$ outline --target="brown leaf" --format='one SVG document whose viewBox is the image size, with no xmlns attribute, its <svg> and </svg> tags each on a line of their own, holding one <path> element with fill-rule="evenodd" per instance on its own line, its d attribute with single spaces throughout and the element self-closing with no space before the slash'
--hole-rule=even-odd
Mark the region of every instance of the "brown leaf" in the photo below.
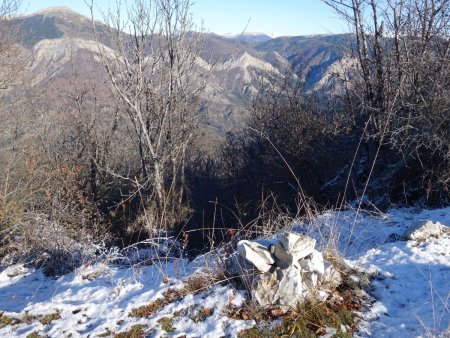
<svg viewBox="0 0 450 338">
<path fill-rule="evenodd" d="M 322 335 L 326 334 L 326 329 L 324 327 L 320 327 L 316 330 L 315 334 L 318 335 Z"/>
<path fill-rule="evenodd" d="M 274 308 L 270 310 L 270 313 L 272 317 L 278 317 L 283 315 L 284 313 L 282 309 L 278 308 Z"/>
</svg>

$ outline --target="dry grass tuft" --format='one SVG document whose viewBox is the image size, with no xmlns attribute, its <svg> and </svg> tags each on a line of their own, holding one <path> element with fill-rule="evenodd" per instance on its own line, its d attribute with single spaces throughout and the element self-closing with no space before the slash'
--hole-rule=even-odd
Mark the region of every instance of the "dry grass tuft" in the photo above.
<svg viewBox="0 0 450 338">
<path fill-rule="evenodd" d="M 206 320 L 206 318 L 210 317 L 214 312 L 215 311 L 211 308 L 207 308 L 203 306 L 202 305 L 198 311 L 197 311 L 192 315 L 190 317 L 191 320 L 196 323 L 202 322 Z"/>
<path fill-rule="evenodd" d="M 204 274 L 192 276 L 186 279 L 182 288 L 178 289 L 170 288 L 164 293 L 162 298 L 159 298 L 147 304 L 131 310 L 129 316 L 132 317 L 146 318 L 153 315 L 169 304 L 174 302 L 179 301 L 189 294 L 193 294 L 195 295 L 207 290 L 213 284 L 217 283 L 216 279 L 217 279 L 219 275 L 214 276 L 213 274 L 203 275 Z"/>
<path fill-rule="evenodd" d="M 143 338 L 147 336 L 146 330 L 147 326 L 140 324 L 136 324 L 131 327 L 128 331 L 122 332 L 115 335 L 114 334 L 114 338 Z"/>
<path fill-rule="evenodd" d="M 168 333 L 175 331 L 175 327 L 173 326 L 174 322 L 174 318 L 172 317 L 163 317 L 158 320 L 158 322 L 161 326 L 161 329 L 167 332 Z"/>
</svg>

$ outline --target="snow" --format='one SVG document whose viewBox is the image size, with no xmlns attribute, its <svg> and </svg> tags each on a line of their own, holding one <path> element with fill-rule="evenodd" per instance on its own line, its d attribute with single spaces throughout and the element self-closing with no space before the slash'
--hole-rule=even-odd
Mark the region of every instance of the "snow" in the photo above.
<svg viewBox="0 0 450 338">
<path fill-rule="evenodd" d="M 129 317 L 130 311 L 161 297 L 170 288 L 181 288 L 185 277 L 205 273 L 206 266 L 214 267 L 214 257 L 204 256 L 192 262 L 180 259 L 150 266 L 138 265 L 128 268 L 101 263 L 82 267 L 73 272 L 56 279 L 44 276 L 40 270 L 33 270 L 20 265 L 4 268 L 0 273 L 0 312 L 7 316 L 20 318 L 26 315 L 43 315 L 58 312 L 61 317 L 45 325 L 36 320 L 26 321 L 0 328 L 0 337 L 24 337 L 33 332 L 52 337 L 94 337 L 110 331 L 115 333 L 124 332 L 136 324 L 143 324 L 154 330 L 151 337 L 162 337 L 167 335 L 158 322 L 163 317 L 173 318 L 174 331 L 169 335 L 192 337 L 235 337 L 239 331 L 254 325 L 253 321 L 233 320 L 223 314 L 230 306 L 240 306 L 245 300 L 245 293 L 235 290 L 232 286 L 218 284 L 199 294 L 189 294 L 167 305 L 148 318 Z M 444 235 L 421 242 L 399 240 L 405 231 L 428 220 L 450 225 L 450 208 L 436 210 L 394 209 L 386 213 L 357 212 L 353 210 L 326 212 L 313 222 L 306 223 L 298 222 L 294 225 L 294 230 L 311 233 L 322 246 L 330 239 L 334 239 L 349 264 L 357 268 L 375 274 L 369 291 L 375 302 L 361 314 L 362 319 L 357 337 L 420 337 L 432 335 L 445 335 L 450 325 L 449 297 L 450 285 L 450 238 L 448 230 Z M 203 307 L 213 309 L 212 315 L 198 322 L 192 318 Z"/>
<path fill-rule="evenodd" d="M 255 37 L 270 38 L 270 36 L 262 32 L 242 32 L 240 33 L 226 33 L 222 35 L 221 36 L 228 39 L 233 39 L 241 37 Z"/>
<path fill-rule="evenodd" d="M 180 279 L 198 270 L 196 262 L 189 264 L 183 260 L 158 266 L 149 266 L 127 269 L 111 267 L 102 264 L 81 268 L 56 280 L 43 276 L 42 272 L 29 269 L 24 269 L 20 275 L 11 277 L 11 267 L 0 272 L 0 312 L 7 316 L 19 318 L 25 314 L 40 315 L 58 312 L 62 318 L 45 325 L 35 321 L 0 329 L 0 337 L 20 337 L 36 332 L 52 337 L 72 336 L 77 337 L 97 336 L 108 331 L 117 332 L 125 331 L 135 324 L 144 324 L 159 331 L 155 337 L 163 336 L 165 332 L 159 329 L 158 320 L 184 309 L 188 313 L 180 319 L 175 319 L 176 335 L 215 337 L 228 334 L 235 335 L 239 331 L 253 325 L 251 322 L 235 321 L 229 323 L 222 313 L 226 305 L 240 306 L 244 300 L 244 295 L 236 292 L 231 286 L 214 286 L 208 291 L 199 295 L 189 294 L 180 301 L 169 304 L 154 316 L 146 319 L 133 318 L 128 315 L 132 309 L 137 308 L 161 297 L 169 287 L 175 288 L 183 286 Z M 202 323 L 194 323 L 189 317 L 198 310 L 200 305 L 214 309 L 213 314 Z M 167 284 L 163 283 L 162 267 L 165 275 L 170 276 Z"/>
<path fill-rule="evenodd" d="M 429 220 L 450 226 L 450 208 L 434 210 L 395 209 L 385 213 L 370 214 L 353 210 L 342 212 L 337 211 L 325 213 L 309 224 L 299 222 L 293 227 L 304 233 L 306 226 L 324 246 L 332 236 L 338 236 L 337 243 L 339 250 L 351 265 L 375 275 L 370 292 L 376 301 L 370 309 L 364 313 L 359 335 L 363 337 L 410 337 L 431 336 L 450 332 L 450 312 L 449 308 L 450 288 L 450 239 L 449 232 L 437 238 L 431 238 L 424 242 L 406 241 L 400 239 L 413 227 L 417 227 Z M 339 229 L 339 235 L 334 234 L 333 229 Z"/>
<path fill-rule="evenodd" d="M 445 238 L 435 239 L 419 244 L 412 242 L 400 242 L 387 244 L 377 249 L 371 249 L 356 262 L 360 265 L 379 272 L 379 276 L 372 283 L 372 294 L 377 301 L 374 305 L 364 316 L 367 322 L 362 326 L 375 337 L 381 336 L 410 337 L 424 335 L 428 332 L 434 333 L 441 332 L 448 328 L 450 323 L 448 298 L 450 289 L 450 240 L 447 235 Z"/>
</svg>

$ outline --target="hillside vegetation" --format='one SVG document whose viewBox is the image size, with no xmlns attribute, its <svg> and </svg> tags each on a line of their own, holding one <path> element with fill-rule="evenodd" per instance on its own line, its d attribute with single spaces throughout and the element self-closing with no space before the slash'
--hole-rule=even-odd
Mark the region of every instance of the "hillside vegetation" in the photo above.
<svg viewBox="0 0 450 338">
<path fill-rule="evenodd" d="M 317 237 L 313 225 L 333 212 L 320 248 L 348 277 L 365 268 L 354 262 L 347 269 L 340 257 L 345 255 L 342 239 L 347 228 L 356 224 L 361 214 L 398 214 L 398 208 L 446 208 L 450 199 L 450 0 L 323 0 L 351 29 L 347 34 L 271 38 L 259 33 L 220 36 L 195 27 L 189 0 L 129 0 L 124 3 L 128 10 L 104 8 L 97 17 L 98 2 L 86 1 L 91 18 L 62 6 L 26 15 L 18 15 L 21 0 L 0 1 L 0 224 L 0 281 L 10 293 L 15 282 L 33 283 L 33 277 L 53 288 L 66 279 L 83 294 L 85 279 L 92 283 L 105 273 L 120 279 L 123 272 L 112 267 L 152 265 L 151 274 L 169 267 L 175 282 L 165 289 L 129 283 L 125 294 L 142 288 L 153 302 L 142 309 L 152 324 L 139 319 L 104 327 L 106 336 L 131 328 L 130 336 L 152 335 L 151 328 L 188 335 L 189 325 L 180 324 L 187 318 L 194 322 L 218 320 L 212 303 L 225 300 L 229 307 L 216 310 L 231 317 L 228 329 L 205 329 L 200 332 L 237 335 L 247 329 L 248 337 L 264 335 L 253 326 L 265 321 L 266 312 L 248 312 L 245 293 L 233 293 L 227 270 L 220 280 L 209 276 L 208 283 L 225 285 L 209 298 L 202 293 L 208 284 L 180 293 L 171 289 L 176 285 L 183 289 L 178 263 L 207 253 L 216 263 L 235 253 L 238 241 L 274 238 L 297 224 L 308 224 L 307 234 Z M 282 316 L 268 316 L 288 323 L 276 334 L 293 335 L 304 324 L 312 335 L 345 334 L 361 330 L 359 311 L 379 317 L 379 308 L 363 311 L 371 298 L 357 297 L 358 302 L 319 303 L 313 326 L 297 322 L 301 308 Z M 38 313 L 48 299 L 44 296 L 31 306 L 0 308 L 0 332 L 11 333 L 9 326 L 27 323 L 42 332 L 35 322 L 60 321 L 68 314 L 59 308 L 47 318 Z M 403 235 L 395 231 L 356 255 L 366 263 L 377 266 L 376 271 L 390 271 L 386 265 L 370 257 L 371 252 L 384 261 L 383 253 L 374 248 L 382 244 L 386 250 L 421 255 L 414 243 L 400 241 Z M 351 299 L 370 283 L 383 301 L 389 297 L 378 288 L 381 282 L 374 271 L 375 282 L 354 286 L 348 278 L 337 289 L 342 299 Z M 447 230 L 432 244 L 426 240 L 424 260 L 430 263 L 435 252 L 444 251 L 437 259 L 445 271 Z M 448 303 L 440 290 L 442 321 L 433 318 L 437 331 L 442 331 L 448 318 Z M 115 307 L 126 313 L 136 310 L 113 301 L 100 311 Z M 128 295 L 122 301 L 144 306 L 144 299 Z M 390 226 L 369 220 L 364 225 L 384 229 Z M 354 212 L 354 220 L 341 223 L 340 216 Z M 47 332 L 51 337 L 65 333 L 56 328 Z M 21 316 L 31 308 L 37 311 L 31 318 Z M 193 308 L 176 305 L 193 300 Z M 200 308 L 200 293 L 209 301 Z M 377 333 L 385 329 L 384 323 L 373 327 Z M 96 298 L 112 292 L 107 286 Z M 100 326 L 87 332 L 101 335 Z M 55 285 L 47 277 L 62 278 Z M 14 316 L 3 316 L 3 310 L 14 312 Z M 349 235 L 346 244 L 351 248 L 354 242 Z M 121 320 L 116 313 L 106 320 Z M 385 285 L 401 289 L 394 281 Z M 157 319 L 159 311 L 170 316 Z M 146 256 L 145 263 L 133 254 Z M 415 258 L 405 263 L 415 267 Z M 61 305 L 69 300 L 61 295 Z M 320 317 L 329 310 L 330 317 Z"/>
</svg>

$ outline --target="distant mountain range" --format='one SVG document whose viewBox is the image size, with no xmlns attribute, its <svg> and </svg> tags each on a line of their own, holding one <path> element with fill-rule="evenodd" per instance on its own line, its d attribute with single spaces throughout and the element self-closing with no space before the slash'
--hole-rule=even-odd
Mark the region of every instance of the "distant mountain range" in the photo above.
<svg viewBox="0 0 450 338">
<path fill-rule="evenodd" d="M 239 42 L 248 43 L 260 43 L 268 41 L 272 39 L 273 38 L 264 33 L 260 32 L 244 32 L 240 33 L 228 33 L 221 35 L 225 38 Z"/>
<path fill-rule="evenodd" d="M 243 124 L 252 94 L 257 92 L 260 77 L 263 72 L 270 71 L 274 74 L 281 74 L 292 65 L 299 76 L 306 81 L 307 88 L 314 89 L 325 87 L 329 75 L 326 71 L 340 69 L 339 64 L 350 49 L 352 36 L 348 34 L 287 37 L 272 38 L 264 33 L 229 34 L 222 36 L 210 33 L 206 37 L 205 50 L 201 56 L 204 62 L 215 64 L 208 91 L 211 95 L 204 100 L 208 103 L 208 118 L 204 123 L 218 135 L 222 135 L 227 131 L 237 128 Z M 66 7 L 54 7 L 12 20 L 21 33 L 21 43 L 30 55 L 31 61 L 29 67 L 32 72 L 34 85 L 44 86 L 55 79 L 68 77 L 75 63 L 85 74 L 100 71 L 101 67 L 91 52 L 96 48 L 90 19 Z M 105 38 L 101 41 L 106 46 L 110 46 L 106 33 L 101 35 Z M 100 33 L 105 28 L 99 25 Z"/>
</svg>

